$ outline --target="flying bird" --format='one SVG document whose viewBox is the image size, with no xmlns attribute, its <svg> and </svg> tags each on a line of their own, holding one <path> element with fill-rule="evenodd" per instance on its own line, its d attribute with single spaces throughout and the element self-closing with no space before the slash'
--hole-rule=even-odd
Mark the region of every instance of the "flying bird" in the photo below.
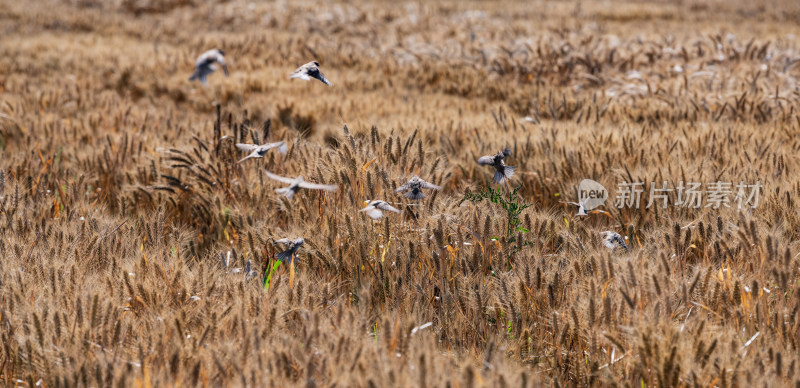
<svg viewBox="0 0 800 388">
<path fill-rule="evenodd" d="M 282 244 L 287 245 L 287 249 L 281 252 L 277 255 L 277 259 L 282 262 L 289 260 L 289 264 L 293 264 L 295 259 L 295 253 L 304 242 L 304 240 L 302 237 L 295 239 L 284 238 L 273 242 L 274 245 L 278 244 Z"/>
<path fill-rule="evenodd" d="M 588 216 L 592 214 L 604 214 L 610 216 L 609 212 L 603 210 L 597 209 L 589 210 L 587 213 L 586 206 L 586 199 L 581 202 L 559 201 L 561 203 L 572 205 L 578 207 L 578 211 L 575 216 Z"/>
<path fill-rule="evenodd" d="M 575 216 L 586 216 L 590 215 L 586 212 L 585 206 L 585 202 L 577 203 L 579 202 L 561 201 L 559 202 L 562 203 L 577 206 L 578 208 L 578 212 Z"/>
<path fill-rule="evenodd" d="M 224 57 L 224 50 L 213 49 L 208 51 L 207 51 L 199 56 L 196 61 L 195 70 L 189 80 L 192 81 L 197 79 L 205 85 L 207 85 L 206 77 L 218 69 L 216 65 L 217 64 L 221 65 L 226 77 L 228 76 L 228 69 Z"/>
<path fill-rule="evenodd" d="M 317 79 L 330 87 L 332 85 L 328 79 L 323 75 L 319 69 L 320 64 L 316 60 L 308 63 L 301 66 L 290 75 L 290 79 L 295 78 L 304 80 L 309 81 L 313 78 Z"/>
<path fill-rule="evenodd" d="M 372 200 L 365 208 L 360 210 L 359 212 L 366 212 L 366 215 L 375 220 L 378 220 L 384 217 L 383 211 L 389 211 L 397 213 L 400 213 L 400 211 L 392 206 L 388 203 L 384 201 L 380 200 Z"/>
<path fill-rule="evenodd" d="M 615 232 L 611 231 L 605 231 L 601 232 L 602 240 L 603 245 L 608 248 L 612 250 L 618 247 L 623 247 L 626 251 L 630 252 L 630 248 L 626 243 L 621 235 Z"/>
<path fill-rule="evenodd" d="M 493 178 L 495 183 L 501 184 L 512 177 L 516 168 L 517 167 L 506 166 L 504 160 L 506 157 L 510 156 L 511 152 L 507 146 L 505 149 L 493 155 L 484 156 L 478 159 L 478 163 L 482 165 L 488 165 L 494 167 L 496 171 Z"/>
<path fill-rule="evenodd" d="M 415 200 L 423 199 L 427 196 L 422 192 L 422 189 L 430 189 L 441 190 L 441 186 L 434 185 L 421 179 L 418 176 L 414 175 L 406 184 L 396 189 L 395 192 L 398 193 L 405 191 L 408 191 L 403 195 L 408 198 Z"/>
<path fill-rule="evenodd" d="M 244 272 L 246 280 L 248 280 L 254 277 L 258 274 L 255 270 L 252 269 L 250 260 L 247 260 Z"/>
<path fill-rule="evenodd" d="M 237 142 L 236 147 L 243 151 L 252 152 L 248 155 L 237 163 L 241 163 L 246 160 L 250 158 L 262 158 L 270 149 L 278 147 L 278 150 L 280 153 L 285 155 L 287 151 L 287 147 L 284 141 L 272 143 L 266 143 L 261 145 L 238 143 Z"/>
<path fill-rule="evenodd" d="M 275 189 L 275 191 L 291 199 L 296 192 L 301 188 L 310 189 L 314 189 L 330 191 L 335 191 L 339 187 L 336 185 L 328 185 L 306 182 L 302 176 L 293 179 L 280 176 L 265 170 L 265 174 L 270 178 L 290 185 L 289 187 Z"/>
</svg>

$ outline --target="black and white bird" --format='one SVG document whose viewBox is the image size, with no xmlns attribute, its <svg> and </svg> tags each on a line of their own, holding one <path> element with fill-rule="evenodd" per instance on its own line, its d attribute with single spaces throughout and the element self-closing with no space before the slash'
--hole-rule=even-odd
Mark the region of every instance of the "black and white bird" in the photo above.
<svg viewBox="0 0 800 388">
<path fill-rule="evenodd" d="M 366 215 L 375 220 L 383 219 L 384 215 L 383 211 L 389 211 L 397 213 L 400 213 L 400 211 L 392 206 L 388 203 L 384 201 L 380 200 L 373 200 L 364 208 L 358 212 L 366 212 Z"/>
<path fill-rule="evenodd" d="M 304 242 L 304 240 L 302 237 L 295 239 L 284 238 L 273 242 L 274 245 L 281 244 L 286 245 L 287 249 L 281 252 L 277 255 L 277 259 L 283 263 L 288 259 L 290 264 L 294 262 L 296 252 Z"/>
<path fill-rule="evenodd" d="M 212 49 L 202 54 L 197 58 L 194 72 L 189 79 L 191 81 L 198 80 L 205 85 L 207 85 L 206 77 L 218 69 L 216 64 L 219 64 L 222 68 L 226 77 L 228 76 L 228 69 L 224 57 L 224 50 Z"/>
<path fill-rule="evenodd" d="M 245 157 L 237 162 L 240 163 L 250 158 L 263 158 L 270 149 L 277 148 L 280 153 L 285 155 L 287 152 L 287 147 L 284 141 L 272 143 L 267 143 L 260 145 L 240 143 L 236 143 L 236 147 L 243 151 L 249 152 L 251 153 Z"/>
<path fill-rule="evenodd" d="M 441 190 L 441 187 L 430 183 L 425 181 L 418 177 L 419 176 L 414 175 L 406 184 L 396 189 L 395 192 L 398 193 L 406 191 L 403 195 L 408 198 L 414 200 L 418 200 L 423 199 L 427 196 L 422 192 L 422 189 L 428 189 Z"/>
<path fill-rule="evenodd" d="M 611 231 L 605 231 L 601 232 L 602 240 L 603 245 L 608 248 L 612 250 L 621 247 L 630 253 L 630 248 L 626 243 L 623 237 L 618 233 Z"/>
<path fill-rule="evenodd" d="M 265 175 L 274 180 L 288 184 L 290 186 L 283 188 L 279 188 L 275 190 L 278 193 L 284 195 L 290 199 L 300 188 L 333 191 L 337 190 L 338 185 L 331 185 L 317 184 L 305 181 L 305 180 L 301 175 L 296 178 L 288 178 L 277 175 L 265 170 Z"/>
<path fill-rule="evenodd" d="M 304 80 L 309 81 L 313 78 L 317 79 L 330 87 L 332 85 L 330 81 L 323 75 L 319 69 L 320 64 L 316 61 L 312 61 L 301 66 L 290 75 L 290 79 L 295 78 Z"/>
<path fill-rule="evenodd" d="M 252 269 L 250 260 L 247 260 L 244 272 L 245 274 L 245 279 L 248 280 L 258 275 L 256 271 Z"/>
<path fill-rule="evenodd" d="M 493 179 L 495 183 L 501 184 L 512 177 L 516 168 L 510 166 L 506 166 L 504 160 L 506 157 L 510 156 L 511 152 L 509 148 L 506 147 L 505 149 L 493 155 L 484 156 L 478 159 L 478 163 L 482 165 L 488 165 L 494 167 L 496 171 Z"/>
</svg>

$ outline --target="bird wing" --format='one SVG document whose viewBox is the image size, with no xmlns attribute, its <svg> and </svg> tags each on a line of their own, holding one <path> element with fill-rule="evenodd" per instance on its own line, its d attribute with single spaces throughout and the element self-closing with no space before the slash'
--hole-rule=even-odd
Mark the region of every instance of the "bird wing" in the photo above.
<svg viewBox="0 0 800 388">
<path fill-rule="evenodd" d="M 368 207 L 370 208 L 365 209 L 367 215 L 371 218 L 377 220 L 383 218 L 383 214 L 380 210 L 373 207 Z"/>
<path fill-rule="evenodd" d="M 288 238 L 284 238 L 282 239 L 281 239 L 273 241 L 273 244 L 290 244 L 294 241 Z"/>
<path fill-rule="evenodd" d="M 430 189 L 441 190 L 441 187 L 425 181 L 420 179 L 421 187 L 426 189 Z"/>
<path fill-rule="evenodd" d="M 314 62 L 309 62 L 297 68 L 290 76 L 290 78 L 300 78 L 304 79 L 309 80 L 308 75 L 308 73 L 310 69 L 315 67 Z"/>
<path fill-rule="evenodd" d="M 210 57 L 214 54 L 214 50 L 210 50 L 201 54 L 196 60 L 196 67 L 198 67 L 202 66 L 208 62 Z"/>
<path fill-rule="evenodd" d="M 226 77 L 230 74 L 229 73 L 226 61 L 225 62 L 224 56 L 219 53 L 218 52 L 215 56 L 215 61 L 221 65 L 223 70 Z"/>
<path fill-rule="evenodd" d="M 397 209 L 385 202 L 380 202 L 375 205 L 374 206 L 379 209 L 387 211 L 391 211 L 396 213 L 400 213 L 400 210 Z"/>
<path fill-rule="evenodd" d="M 330 81 L 326 78 L 318 68 L 314 66 L 314 67 L 309 68 L 307 71 L 308 76 L 315 78 L 319 80 L 325 84 L 329 86 L 331 86 L 331 85 Z"/>
<path fill-rule="evenodd" d="M 404 191 L 410 188 L 410 183 L 406 183 L 406 184 L 402 186 L 397 188 L 395 191 L 397 193 Z"/>
<path fill-rule="evenodd" d="M 317 189 L 331 191 L 335 191 L 338 187 L 338 185 L 333 185 L 317 184 L 305 181 L 299 183 L 299 186 L 303 188 L 310 189 Z"/>
<path fill-rule="evenodd" d="M 260 146 L 263 150 L 267 150 L 278 147 L 285 146 L 285 142 L 281 141 L 280 142 L 268 143 L 266 143 Z"/>
<path fill-rule="evenodd" d="M 293 78 L 301 79 L 303 80 L 310 81 L 310 77 L 299 69 L 290 75 L 290 79 Z"/>
<path fill-rule="evenodd" d="M 494 156 L 483 156 L 477 160 L 478 163 L 482 165 L 493 165 L 494 163 Z"/>
<path fill-rule="evenodd" d="M 206 78 L 209 74 L 213 73 L 213 69 L 211 69 L 211 66 L 206 64 L 198 63 L 195 70 L 191 76 L 189 80 L 196 80 L 194 79 L 200 80 L 203 84 L 207 84 Z"/>
<path fill-rule="evenodd" d="M 259 145 L 240 143 L 238 143 L 237 142 L 236 147 L 243 151 L 246 151 L 251 152 L 260 146 L 257 146 Z"/>
<path fill-rule="evenodd" d="M 292 179 L 280 176 L 272 173 L 266 170 L 264 170 L 265 175 L 274 180 L 276 180 L 287 184 L 291 184 L 294 183 L 294 179 Z"/>
<path fill-rule="evenodd" d="M 502 152 L 503 156 L 506 157 L 510 156 L 511 155 L 511 151 L 509 147 L 505 147 Z"/>
<path fill-rule="evenodd" d="M 259 151 L 255 151 L 238 161 L 237 163 L 241 163 L 248 159 L 253 158 L 257 158 L 262 156 L 257 152 Z"/>
</svg>

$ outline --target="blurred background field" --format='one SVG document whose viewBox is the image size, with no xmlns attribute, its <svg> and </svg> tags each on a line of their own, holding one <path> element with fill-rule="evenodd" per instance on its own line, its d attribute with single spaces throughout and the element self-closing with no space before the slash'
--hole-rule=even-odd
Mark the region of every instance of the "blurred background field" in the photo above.
<svg viewBox="0 0 800 388">
<path fill-rule="evenodd" d="M 0 1 L 0 382 L 6 386 L 488 386 L 671 386 L 796 385 L 800 381 L 799 248 L 800 142 L 800 3 L 789 1 L 452 1 L 432 2 L 83 0 L 79 1 Z M 759 182 L 764 187 L 756 209 L 616 208 L 580 220 L 563 200 L 575 201 L 577 184 L 587 177 L 614 191 L 619 182 Z M 508 146 L 513 152 L 507 163 L 519 169 L 507 191 L 519 185 L 517 202 L 531 204 L 508 234 L 509 215 L 497 204 L 458 201 L 490 184 L 492 172 L 474 161 Z M 296 275 L 279 266 L 269 287 L 232 270 L 250 260 L 260 273 L 273 265 L 275 239 L 304 236 Z M 300 192 L 291 202 L 277 195 L 262 170 L 341 186 L 336 193 Z M 197 56 L 211 48 L 225 49 L 231 76 L 212 73 L 207 87 L 188 81 Z M 393 191 L 414 174 L 444 187 L 415 206 Z M 286 159 L 275 153 L 241 164 L 234 142 L 289 142 Z M 295 67 L 315 59 L 333 86 L 288 79 Z M 385 199 L 404 211 L 375 222 L 358 212 L 369 199 Z M 632 252 L 610 252 L 599 242 L 598 231 L 613 230 L 626 237 Z"/>
</svg>

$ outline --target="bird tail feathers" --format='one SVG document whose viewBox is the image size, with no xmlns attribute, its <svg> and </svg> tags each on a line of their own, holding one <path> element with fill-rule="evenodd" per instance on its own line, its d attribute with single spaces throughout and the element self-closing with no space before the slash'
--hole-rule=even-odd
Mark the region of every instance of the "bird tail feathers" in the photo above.
<svg viewBox="0 0 800 388">
<path fill-rule="evenodd" d="M 494 177 L 494 181 L 499 184 L 505 183 L 505 181 L 511 178 L 514 174 L 516 168 L 511 166 L 503 166 L 495 172 Z"/>
<path fill-rule="evenodd" d="M 291 250 L 288 250 L 281 252 L 277 255 L 277 259 L 282 262 L 289 261 L 289 264 L 293 264 L 294 259 L 294 255 L 292 251 Z"/>
</svg>

